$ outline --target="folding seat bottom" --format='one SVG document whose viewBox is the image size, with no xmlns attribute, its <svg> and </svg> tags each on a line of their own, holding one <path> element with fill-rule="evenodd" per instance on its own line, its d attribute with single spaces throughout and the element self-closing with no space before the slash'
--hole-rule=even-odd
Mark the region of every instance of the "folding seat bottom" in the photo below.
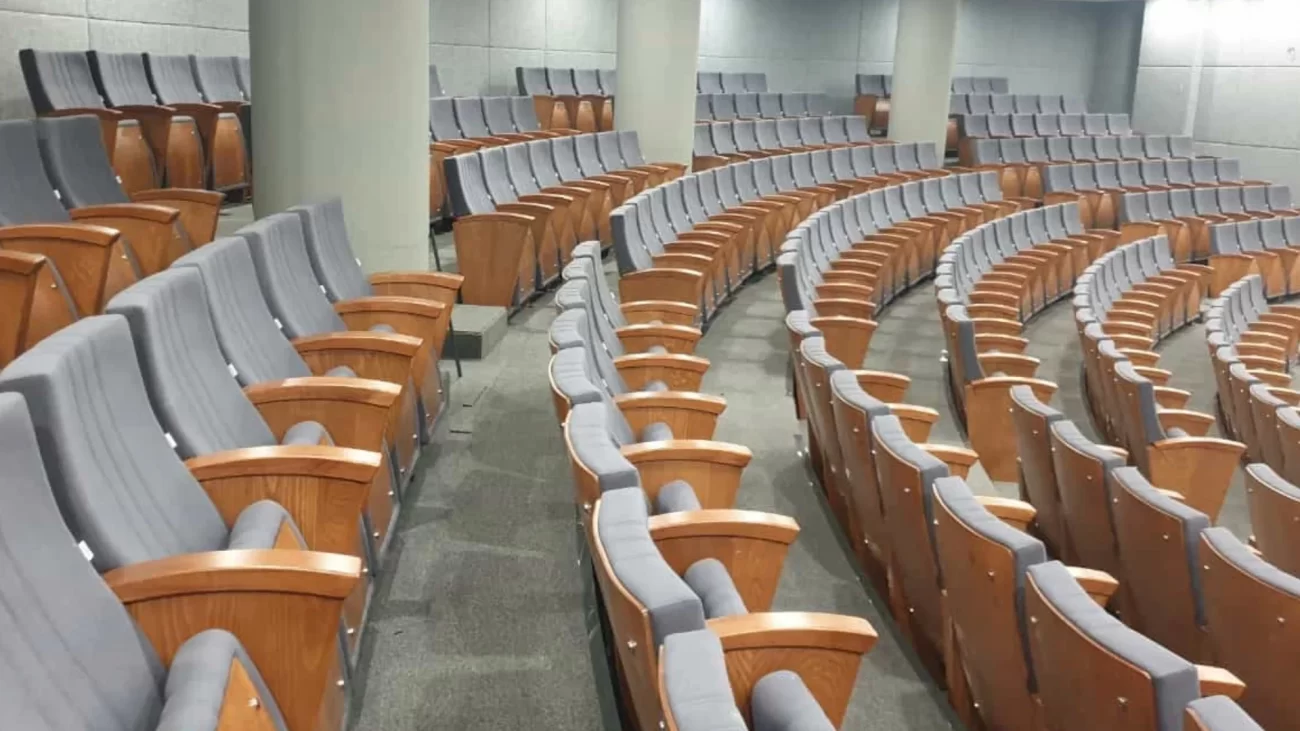
<svg viewBox="0 0 1300 731">
<path fill-rule="evenodd" d="M 261 500 L 246 507 L 240 514 L 231 530 L 227 546 L 227 550 L 256 549 L 271 549 L 276 548 L 298 550 L 304 547 L 306 543 L 291 517 L 279 503 L 269 500 Z"/>
<path fill-rule="evenodd" d="M 195 635 L 181 645 L 171 664 L 165 686 L 165 697 L 157 728 L 183 727 L 195 731 L 216 731 L 223 716 L 223 706 L 231 686 L 248 684 L 247 690 L 254 692 L 278 729 L 283 727 L 283 719 L 263 679 L 238 639 L 227 630 L 211 629 Z"/>
</svg>

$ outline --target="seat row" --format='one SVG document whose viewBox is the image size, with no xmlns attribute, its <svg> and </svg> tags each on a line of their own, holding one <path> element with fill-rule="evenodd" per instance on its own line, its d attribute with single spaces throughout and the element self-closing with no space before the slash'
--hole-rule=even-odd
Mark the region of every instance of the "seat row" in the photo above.
<svg viewBox="0 0 1300 731">
<path fill-rule="evenodd" d="M 855 78 L 855 100 L 854 111 L 872 121 L 872 130 L 887 130 L 893 86 L 892 75 L 857 74 Z M 994 94 L 1007 94 L 1009 90 L 1009 80 L 1005 77 L 952 77 L 951 90 L 954 95 L 977 94 L 985 95 Z"/>
<path fill-rule="evenodd" d="M 1038 728 L 1045 720 L 1058 728 L 1176 728 L 1186 713 L 1188 728 L 1198 728 L 1203 707 L 1223 722 L 1253 729 L 1252 722 L 1226 698 L 1196 701 L 1197 695 L 1222 693 L 1240 696 L 1240 682 L 1216 668 L 1198 668 L 1180 658 L 1170 667 L 1171 653 L 1124 627 L 1101 609 L 1116 588 L 1114 580 L 1098 571 L 1070 569 L 1049 560 L 1043 545 L 1026 533 L 1034 509 L 1018 501 L 974 496 L 962 479 L 980 455 L 955 446 L 925 443 L 937 413 L 903 403 L 908 379 L 900 375 L 850 369 L 829 353 L 818 326 L 847 318 L 794 310 L 787 318 L 795 351 L 796 398 L 808 420 L 813 466 L 862 566 L 888 602 L 889 609 L 936 679 L 948 685 L 949 695 L 960 716 L 973 726 L 976 718 L 999 728 Z M 1148 670 L 1178 668 L 1182 686 L 1140 720 L 1100 704 L 1116 691 L 1097 680 L 1096 663 L 1079 672 L 1079 648 L 1102 647 L 1090 660 L 1117 671 L 1136 664 Z M 1145 694 L 1170 692 L 1166 680 L 1150 686 L 1151 677 L 1138 674 L 1132 680 Z M 1077 698 L 1081 693 L 1092 702 L 1080 711 Z M 990 577 L 1001 577 L 998 590 L 990 591 Z M 783 266 L 783 283 L 792 270 Z"/>
<path fill-rule="evenodd" d="M 739 120 L 696 124 L 694 130 L 692 169 L 704 170 L 738 160 L 761 156 L 811 150 L 829 146 L 870 145 L 877 141 L 868 134 L 865 117 L 829 115 L 827 116 L 777 120 Z"/>
<path fill-rule="evenodd" d="M 605 319 L 608 313 L 624 314 L 609 295 L 597 245 L 580 244 L 556 299 L 559 313 L 551 327 L 551 383 L 573 470 L 583 549 L 580 570 L 594 573 L 612 642 L 611 673 L 618 675 L 638 728 L 745 729 L 747 717 L 760 729 L 777 718 L 816 731 L 830 731 L 842 722 L 862 659 L 877 637 L 862 618 L 804 612 L 770 611 L 785 556 L 800 531 L 797 522 L 787 516 L 735 509 L 741 474 L 752 456 L 747 447 L 712 441 L 717 418 L 727 405 L 722 398 L 698 392 L 705 361 L 688 353 L 700 331 L 658 321 L 627 325 Z M 710 693 L 707 705 L 697 702 L 702 691 Z M 652 317 L 650 310 L 638 310 L 636 317 Z"/>
<path fill-rule="evenodd" d="M 65 116 L 71 114 L 93 114 L 101 121 L 104 143 L 128 193 L 161 187 L 200 188 L 229 191 L 245 188 L 249 184 L 248 146 L 250 116 L 247 65 L 232 57 L 217 57 L 83 51 L 44 51 L 23 48 L 18 55 L 32 105 L 39 116 Z"/>
<path fill-rule="evenodd" d="M 894 182 L 924 179 L 942 174 L 933 145 L 913 144 L 830 149 L 753 159 L 693 174 L 677 190 L 651 191 L 610 214 L 623 286 L 631 288 L 633 282 L 671 279 L 678 283 L 677 296 L 692 304 L 700 303 L 707 317 L 750 274 L 773 263 L 780 240 L 802 220 L 833 200 Z M 715 218 L 735 228 L 716 249 L 690 251 L 688 257 L 669 256 L 679 239 L 703 222 Z M 891 201 L 901 214 L 902 200 Z M 695 269 L 694 277 L 686 269 Z"/>
<path fill-rule="evenodd" d="M 703 94 L 720 94 L 725 93 L 734 94 L 748 92 L 768 92 L 768 86 L 766 73 L 748 72 L 711 72 L 701 71 L 696 73 L 697 81 L 697 92 Z"/>
<path fill-rule="evenodd" d="M 1246 221 L 1292 214 L 1289 188 L 1282 186 L 1225 184 L 1218 186 L 1203 186 L 1187 189 L 1141 191 L 1119 195 L 1118 217 L 1122 240 L 1128 241 L 1147 236 L 1162 234 L 1168 237 L 1179 261 L 1203 260 L 1214 254 L 1210 229 L 1217 223 Z M 1284 291 L 1285 281 L 1271 279 L 1270 296 L 1280 296 Z M 1220 288 L 1236 277 L 1212 279 L 1212 292 L 1217 294 Z"/>
<path fill-rule="evenodd" d="M 341 204 L 336 200 L 276 214 L 188 254 L 169 267 L 115 294 L 101 315 L 86 317 L 45 337 L 0 370 L 0 448 L 21 492 L 20 508 L 5 512 L 33 536 L 54 537 L 57 548 L 39 552 L 47 572 L 65 544 L 82 567 L 94 567 L 123 604 L 104 600 L 94 574 L 74 564 L 50 575 L 62 594 L 27 594 L 27 611 L 8 615 L 20 628 L 40 627 L 37 645 L 62 648 L 41 653 L 52 664 L 99 647 L 66 681 L 91 704 L 110 697 L 116 712 L 149 724 L 177 717 L 215 729 L 222 698 L 260 728 L 341 728 L 346 720 L 347 692 L 375 576 L 380 572 L 403 492 L 444 400 L 436 367 L 459 277 L 421 272 L 363 276 L 347 239 Z M 93 693 L 140 673 L 135 663 L 157 676 L 170 664 L 166 693 Z M 106 626 L 131 627 L 128 613 L 143 631 L 113 653 L 112 674 L 102 660 Z M 74 619 L 100 627 L 92 647 L 72 631 Z M 66 709 L 40 705 L 40 718 L 61 718 Z M 79 714 L 58 728 L 81 728 Z M 18 312 L 5 308 L 5 330 Z"/>
<path fill-rule="evenodd" d="M 955 93 L 950 96 L 949 114 L 958 116 L 965 115 L 1010 114 L 1085 114 L 1085 116 L 1100 116 L 1104 118 L 1109 115 L 1086 115 L 1086 106 L 1081 98 L 1063 95 L 1005 94 L 973 93 Z"/>
<path fill-rule="evenodd" d="M 820 116 L 830 114 L 829 97 L 823 93 L 763 93 L 714 94 L 696 94 L 695 121 L 728 121 L 738 119 L 777 119 L 789 117 Z"/>
<path fill-rule="evenodd" d="M 960 138 L 1040 137 L 1075 136 L 1087 135 L 1092 136 L 1110 135 L 1117 136 L 1128 136 L 1134 134 L 1129 114 L 1038 113 L 992 114 L 960 114 L 955 116 L 956 126 Z"/>
<path fill-rule="evenodd" d="M 674 163 L 646 163 L 635 131 L 569 135 L 488 147 L 445 158 L 445 172 L 454 220 L 453 231 L 459 270 L 466 277 L 461 295 L 466 303 L 515 307 L 555 281 L 579 240 L 611 241 L 608 212 L 637 192 L 683 174 L 685 166 Z"/>
<path fill-rule="evenodd" d="M 544 129 L 570 127 L 586 132 L 613 129 L 613 102 L 616 84 L 616 72 L 611 69 L 586 69 L 515 67 L 517 86 L 519 95 L 532 97 L 537 115 Z"/>
<path fill-rule="evenodd" d="M 0 251 L 22 252 L 47 257 L 61 275 L 58 279 L 71 301 L 73 315 L 96 315 L 115 293 L 135 280 L 161 270 L 194 247 L 209 242 L 215 231 L 223 194 L 210 191 L 173 188 L 138 191 L 129 198 L 108 160 L 97 119 L 89 114 L 65 117 L 0 122 L 0 159 L 5 160 L 5 175 L 0 178 Z"/>
</svg>

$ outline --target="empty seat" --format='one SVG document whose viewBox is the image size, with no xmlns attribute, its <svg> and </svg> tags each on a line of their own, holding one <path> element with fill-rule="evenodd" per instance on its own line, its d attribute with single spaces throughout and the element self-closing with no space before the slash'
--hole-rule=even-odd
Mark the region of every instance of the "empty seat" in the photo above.
<svg viewBox="0 0 1300 731">
<path fill-rule="evenodd" d="M 235 59 L 228 56 L 206 56 L 190 55 L 195 80 L 206 102 L 219 105 L 228 111 L 232 111 L 238 116 L 245 144 L 251 160 L 252 141 L 251 112 L 250 99 L 239 85 Z"/>
<path fill-rule="evenodd" d="M 603 93 L 609 97 L 615 96 L 617 85 L 617 73 L 615 69 L 599 69 L 597 73 L 599 82 Z"/>
<path fill-rule="evenodd" d="M 356 558 L 297 552 L 198 554 L 163 558 L 141 564 L 131 574 L 100 578 L 76 543 L 90 537 L 70 532 L 53 497 L 27 405 L 15 393 L 0 396 L 0 455 L 9 473 L 0 518 L 11 570 L 0 589 L 10 607 L 1 626 L 10 637 L 19 638 L 30 662 L 6 675 L 15 688 L 35 674 L 59 679 L 59 693 L 30 692 L 13 711 L 15 722 L 26 728 L 88 731 L 113 718 L 118 728 L 145 731 L 183 724 L 186 729 L 217 729 L 220 719 L 236 716 L 267 730 L 313 728 L 332 679 L 326 659 L 333 650 L 341 604 L 361 575 Z M 242 593 L 221 578 L 237 572 L 278 573 L 276 585 L 254 595 Z M 204 588 L 167 590 L 163 600 L 156 591 L 168 575 L 194 577 Z M 206 619 L 216 603 L 227 603 L 220 624 Z M 183 617 L 160 604 L 189 606 Z"/>
<path fill-rule="evenodd" d="M 530 97 L 534 110 L 534 115 L 543 129 L 562 128 L 570 128 L 575 122 L 563 101 L 557 99 L 548 82 L 548 69 L 539 67 L 516 67 L 515 72 L 518 93 L 522 96 Z"/>
<path fill-rule="evenodd" d="M 82 51 L 50 51 L 23 49 L 19 51 L 19 61 L 30 100 L 37 114 L 42 116 L 84 113 L 94 115 L 99 122 L 104 145 L 127 193 L 159 187 L 163 180 L 163 160 L 167 146 L 166 125 L 144 124 L 141 120 L 160 115 L 166 119 L 166 113 L 159 108 L 150 117 L 147 110 L 131 113 L 107 108 L 108 101 L 99 94 L 86 52 Z"/>
<path fill-rule="evenodd" d="M 248 181 L 247 149 L 244 130 L 237 115 L 244 101 L 206 101 L 196 82 L 190 58 L 186 56 L 151 54 L 146 53 L 145 60 L 150 83 L 159 101 L 183 114 L 192 117 L 204 146 L 205 180 L 213 189 L 224 190 L 246 186 Z M 179 130 L 173 123 L 173 135 Z"/>
<path fill-rule="evenodd" d="M 431 63 L 428 66 L 428 94 L 429 98 L 442 97 L 448 96 L 442 84 L 437 66 Z"/>
<path fill-rule="evenodd" d="M 803 116 L 809 113 L 807 95 L 800 93 L 782 93 L 780 96 L 782 109 L 784 116 L 789 117 Z"/>
<path fill-rule="evenodd" d="M 759 116 L 765 119 L 776 119 L 784 116 L 781 106 L 781 95 L 776 93 L 759 93 L 758 98 Z"/>
<path fill-rule="evenodd" d="M 735 94 L 746 92 L 743 73 L 723 72 L 720 75 L 720 81 L 723 92 Z"/>
<path fill-rule="evenodd" d="M 749 92 L 766 92 L 768 88 L 766 73 L 751 73 L 747 72 L 744 75 L 745 90 Z"/>
<path fill-rule="evenodd" d="M 722 74 L 719 72 L 707 72 L 701 71 L 697 73 L 697 91 L 702 94 L 716 94 L 725 92 L 722 83 Z"/>
</svg>

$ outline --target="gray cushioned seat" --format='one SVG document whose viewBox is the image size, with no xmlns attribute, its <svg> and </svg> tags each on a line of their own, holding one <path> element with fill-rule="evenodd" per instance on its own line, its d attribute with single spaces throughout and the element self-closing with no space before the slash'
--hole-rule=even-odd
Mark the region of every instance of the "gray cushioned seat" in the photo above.
<svg viewBox="0 0 1300 731">
<path fill-rule="evenodd" d="M 662 392 L 670 390 L 668 386 L 664 381 L 658 380 L 651 380 L 645 384 L 644 390 L 648 392 Z"/>
<path fill-rule="evenodd" d="M 0 394 L 0 461 L 6 469 L 5 489 L 0 495 L 0 557 L 7 570 L 0 575 L 0 593 L 7 611 L 0 615 L 0 632 L 8 639 L 0 678 L 9 690 L 6 727 L 35 731 L 70 731 L 109 728 L 124 731 L 214 731 L 231 659 L 238 656 L 265 702 L 266 713 L 277 731 L 286 729 L 279 709 L 254 666 L 232 635 L 217 629 L 195 635 L 180 647 L 169 669 L 164 667 L 121 603 L 81 553 L 54 500 L 41 461 L 37 440 L 26 404 L 17 394 Z"/>
<path fill-rule="evenodd" d="M 1196 666 L 1128 627 L 1105 611 L 1083 590 L 1064 565 L 1056 560 L 1032 566 L 1028 571 L 1039 591 L 1059 615 L 1095 644 L 1146 674 L 1150 679 L 1154 692 L 1156 723 L 1156 731 L 1176 731 L 1181 728 L 1183 710 L 1189 702 L 1200 696 Z"/>
<path fill-rule="evenodd" d="M 754 731 L 834 731 L 835 727 L 799 675 L 789 670 L 782 670 L 768 674 L 755 683 L 750 700 Z"/>
<path fill-rule="evenodd" d="M 615 577 L 648 612 L 656 648 L 670 635 L 702 629 L 706 626 L 702 602 L 682 578 L 675 574 L 659 552 L 649 533 L 647 508 L 644 494 L 638 487 L 604 492 L 598 511 L 595 531 Z"/>
<path fill-rule="evenodd" d="M 34 119 L 0 121 L 0 169 L 5 171 L 0 177 L 0 225 L 11 225 L 45 223 L 65 223 L 71 220 L 70 215 L 53 193 L 54 187 L 48 178 L 41 158 Z"/>
<path fill-rule="evenodd" d="M 656 514 L 701 510 L 701 505 L 693 488 L 690 484 L 682 480 L 673 480 L 660 487 L 654 505 Z"/>
<path fill-rule="evenodd" d="M 643 442 L 658 441 L 665 441 L 673 439 L 673 434 L 671 428 L 667 423 L 661 422 L 654 422 L 645 426 L 639 435 L 639 441 Z"/>
<path fill-rule="evenodd" d="M 269 500 L 262 500 L 251 504 L 241 512 L 231 530 L 229 540 L 226 546 L 227 550 L 258 549 L 272 549 L 281 530 L 285 525 L 291 529 L 301 545 L 305 543 L 292 518 L 279 503 Z"/>
<path fill-rule="evenodd" d="M 150 84 L 143 54 L 127 52 L 110 52 L 90 50 L 87 55 L 97 87 L 102 93 L 109 106 L 136 105 L 148 105 L 157 106 L 160 102 Z"/>
<path fill-rule="evenodd" d="M 245 239 L 257 270 L 257 280 L 270 311 L 278 318 L 285 335 L 294 338 L 347 330 L 346 326 L 334 309 L 316 279 L 308 253 L 302 221 L 296 213 L 279 213 L 256 221 L 240 229 L 236 234 Z"/>
<path fill-rule="evenodd" d="M 639 474 L 634 466 L 623 457 L 618 442 L 611 433 L 610 424 L 611 416 L 602 402 L 575 404 L 570 411 L 566 427 L 569 443 L 582 464 L 596 475 L 602 492 L 634 487 L 640 488 Z"/>
<path fill-rule="evenodd" d="M 129 203 L 130 199 L 123 190 L 104 147 L 100 123 L 95 117 L 79 116 L 46 118 L 36 121 L 40 150 L 47 174 L 61 197 L 63 205 L 72 208 L 101 204 Z"/>
<path fill-rule="evenodd" d="M 396 332 L 395 328 L 385 323 L 378 323 L 371 326 L 368 330 L 371 332 L 392 334 Z"/>
<path fill-rule="evenodd" d="M 351 246 L 341 199 L 334 197 L 321 202 L 290 207 L 288 211 L 298 215 L 303 229 L 303 234 L 312 269 L 331 303 L 373 295 L 372 288 Z"/>
<path fill-rule="evenodd" d="M 725 566 L 715 558 L 706 558 L 695 562 L 684 572 L 683 579 L 700 599 L 704 608 L 705 616 L 710 619 L 721 617 L 747 614 L 748 610 Z"/>
<path fill-rule="evenodd" d="M 99 108 L 106 105 L 96 88 L 85 51 L 49 51 L 26 48 L 19 51 L 19 62 L 33 107 L 38 114 L 46 114 L 54 110 L 74 108 Z"/>
<path fill-rule="evenodd" d="M 333 445 L 332 439 L 324 426 L 317 421 L 304 421 L 291 426 L 286 432 L 281 441 L 283 445 Z"/>
<path fill-rule="evenodd" d="M 728 678 L 725 658 L 720 640 L 711 630 L 704 629 L 672 635 L 664 640 L 661 661 L 666 701 L 678 731 L 748 731 L 743 717 L 737 707 Z"/>
</svg>

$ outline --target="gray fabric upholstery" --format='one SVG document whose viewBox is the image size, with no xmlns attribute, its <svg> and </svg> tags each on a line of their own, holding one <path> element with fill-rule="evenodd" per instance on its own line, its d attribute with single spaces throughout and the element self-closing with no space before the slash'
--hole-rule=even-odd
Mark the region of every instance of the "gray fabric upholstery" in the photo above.
<svg viewBox="0 0 1300 731">
<path fill-rule="evenodd" d="M 32 104 L 37 114 L 45 114 L 55 110 L 75 108 L 97 108 L 105 105 L 96 88 L 85 51 L 47 51 L 27 48 L 19 51 L 19 62 Z"/>
<path fill-rule="evenodd" d="M 182 645 L 173 659 L 166 681 L 164 692 L 164 706 L 155 731 L 208 731 L 217 728 L 224 699 L 229 669 L 233 661 L 239 660 L 264 702 L 263 707 L 277 729 L 283 731 L 286 727 L 282 716 L 257 669 L 236 637 L 225 630 L 212 629 L 194 635 Z"/>
<path fill-rule="evenodd" d="M 1149 676 L 1154 690 L 1157 731 L 1176 731 L 1181 728 L 1183 708 L 1200 694 L 1195 666 L 1151 640 L 1126 626 L 1099 606 L 1078 584 L 1065 566 L 1056 560 L 1032 566 L 1028 571 L 1041 594 L 1061 616 L 1091 641 Z"/>
<path fill-rule="evenodd" d="M 750 700 L 754 731 L 834 731 L 835 727 L 799 675 L 789 670 L 781 670 L 766 675 L 755 683 Z"/>
<path fill-rule="evenodd" d="M 251 60 L 247 57 L 235 57 L 237 79 L 246 99 L 252 101 L 252 91 Z"/>
<path fill-rule="evenodd" d="M 242 386 L 281 378 L 304 377 L 313 374 L 281 330 L 260 291 L 256 270 L 245 240 L 239 237 L 229 237 L 216 240 L 182 257 L 172 264 L 172 268 L 193 267 L 201 273 L 207 296 L 210 315 L 223 353 L 236 370 L 236 378 Z"/>
<path fill-rule="evenodd" d="M 236 62 L 232 56 L 206 56 L 190 55 L 190 61 L 194 78 L 205 102 L 216 102 L 245 101 L 245 97 L 239 85 L 236 73 Z"/>
<path fill-rule="evenodd" d="M 659 380 L 652 380 L 646 383 L 643 390 L 647 392 L 664 392 L 669 390 L 668 384 L 666 382 Z"/>
<path fill-rule="evenodd" d="M 325 427 L 317 421 L 304 421 L 293 425 L 287 430 L 281 440 L 282 445 L 306 446 L 323 445 L 332 445 L 333 441 Z"/>
<path fill-rule="evenodd" d="M 350 242 L 341 198 L 335 197 L 318 203 L 290 207 L 288 211 L 297 215 L 300 220 L 312 269 L 320 285 L 331 302 L 335 302 L 369 296 L 372 292 L 369 282 L 358 261 Z"/>
<path fill-rule="evenodd" d="M 673 480 L 660 487 L 655 499 L 655 508 L 656 514 L 696 511 L 702 509 L 695 491 L 690 484 L 682 480 Z"/>
<path fill-rule="evenodd" d="M 97 86 L 109 106 L 136 105 L 158 105 L 159 101 L 150 84 L 143 53 L 118 53 L 90 50 L 87 54 Z"/>
<path fill-rule="evenodd" d="M 574 405 L 570 411 L 566 428 L 569 442 L 579 461 L 595 475 L 603 493 L 628 488 L 640 489 L 640 478 L 636 468 L 623 457 L 618 443 L 611 437 L 609 413 L 603 403 L 594 402 Z"/>
<path fill-rule="evenodd" d="M 645 426 L 642 430 L 639 436 L 639 441 L 644 442 L 673 440 L 673 433 L 671 427 L 667 424 L 663 422 L 654 422 Z"/>
<path fill-rule="evenodd" d="M 0 375 L 0 390 L 22 393 L 31 408 L 47 473 L 70 527 L 94 552 L 94 566 L 102 571 L 171 555 L 224 548 L 227 542 L 226 526 L 211 501 L 171 448 L 151 409 L 125 319 L 114 314 L 83 319 L 45 339 L 9 364 Z"/>
<path fill-rule="evenodd" d="M 100 124 L 96 117 L 82 116 L 45 118 L 37 121 L 40 153 L 50 180 L 58 191 L 65 206 L 75 208 L 99 204 L 128 203 L 129 199 L 122 188 L 104 147 Z"/>
<path fill-rule="evenodd" d="M 40 154 L 34 120 L 9 120 L 0 122 L 0 188 L 0 225 L 15 225 L 33 223 L 58 223 L 70 221 L 70 216 L 54 194 L 53 186 L 47 177 Z"/>
<path fill-rule="evenodd" d="M 1225 696 L 1211 696 L 1192 701 L 1188 707 L 1209 731 L 1264 731 L 1262 726 L 1255 722 L 1236 702 Z"/>
<path fill-rule="evenodd" d="M 245 239 L 257 270 L 257 278 L 266 302 L 280 322 L 285 336 L 293 338 L 347 330 L 315 278 L 307 251 L 302 223 L 297 214 L 281 213 L 261 219 L 240 229 L 237 234 Z"/>
<path fill-rule="evenodd" d="M 1294 598 L 1300 598 L 1300 578 L 1279 569 L 1258 556 L 1232 533 L 1228 529 L 1216 526 L 1208 528 L 1201 534 L 1207 543 L 1228 562 L 1260 583 L 1280 593 L 1286 594 Z"/>
<path fill-rule="evenodd" d="M 684 572 L 683 579 L 700 599 L 704 607 L 705 616 L 710 619 L 714 618 L 747 614 L 748 611 L 725 566 L 715 558 L 706 558 L 695 562 Z"/>
<path fill-rule="evenodd" d="M 287 525 L 294 532 L 301 545 L 306 544 L 290 516 L 280 504 L 270 500 L 260 500 L 249 505 L 241 512 L 231 530 L 226 548 L 230 550 L 261 549 L 272 549 L 275 545 L 276 539 L 282 527 Z"/>
<path fill-rule="evenodd" d="M 225 450 L 275 444 L 274 435 L 229 371 L 208 312 L 207 297 L 200 273 L 192 267 L 166 270 L 139 282 L 115 296 L 105 308 L 108 313 L 124 316 L 130 326 L 146 387 L 158 420 L 175 441 L 177 453 L 184 459 Z"/>
<path fill-rule="evenodd" d="M 712 631 L 704 629 L 671 635 L 664 640 L 661 662 L 666 701 L 678 731 L 748 731 L 743 717 L 737 708 L 728 677 L 725 659 L 721 643 Z"/>
<path fill-rule="evenodd" d="M 934 545 L 934 514 L 932 486 L 937 479 L 948 476 L 948 468 L 944 462 L 912 442 L 905 432 L 898 418 L 891 415 L 883 415 L 872 419 L 871 424 L 874 441 L 886 447 L 900 459 L 917 471 L 922 492 L 922 501 L 927 528 L 930 535 L 929 545 L 933 551 Z"/>
<path fill-rule="evenodd" d="M 145 62 L 150 82 L 158 98 L 163 104 L 182 103 L 203 103 L 204 99 L 196 83 L 188 56 L 145 53 Z"/>
<path fill-rule="evenodd" d="M 647 508 L 644 494 L 638 487 L 605 492 L 598 508 L 595 531 L 615 577 L 648 612 L 656 646 L 662 643 L 665 637 L 681 632 L 704 629 L 705 615 L 701 600 L 665 561 L 650 537 Z"/>
<path fill-rule="evenodd" d="M 582 343 L 561 347 L 552 358 L 550 368 L 552 381 L 557 389 L 571 404 L 596 403 L 602 401 L 602 392 L 591 380 L 588 363 L 588 355 Z"/>
</svg>

